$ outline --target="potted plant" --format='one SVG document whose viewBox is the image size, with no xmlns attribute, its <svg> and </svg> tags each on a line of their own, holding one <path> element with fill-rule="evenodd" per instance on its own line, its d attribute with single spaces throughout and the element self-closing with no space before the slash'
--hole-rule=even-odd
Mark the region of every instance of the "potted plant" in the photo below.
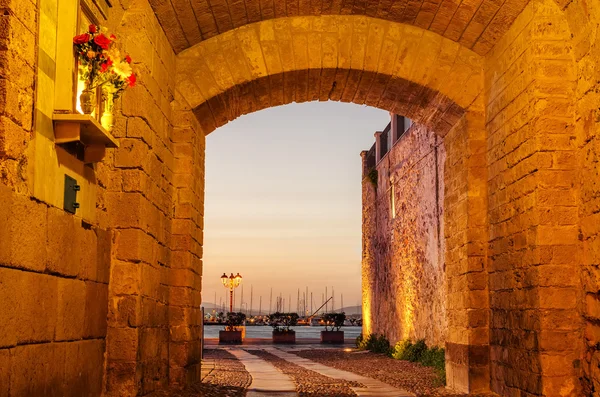
<svg viewBox="0 0 600 397">
<path fill-rule="evenodd" d="M 227 320 L 225 330 L 219 331 L 219 343 L 242 343 L 244 335 L 243 325 L 247 316 L 243 313 L 239 312 L 228 312 L 227 315 Z"/>
<path fill-rule="evenodd" d="M 291 327 L 297 325 L 299 316 L 297 313 L 284 313 L 276 312 L 276 313 L 269 315 L 269 323 L 273 328 L 272 339 L 273 337 L 273 343 L 295 343 L 296 339 L 295 331 L 290 329 Z"/>
<path fill-rule="evenodd" d="M 325 330 L 321 332 L 321 343 L 344 343 L 344 331 L 340 331 L 340 329 L 344 324 L 346 317 L 344 312 L 340 313 L 327 313 L 323 315 L 323 319 L 325 323 Z"/>
</svg>

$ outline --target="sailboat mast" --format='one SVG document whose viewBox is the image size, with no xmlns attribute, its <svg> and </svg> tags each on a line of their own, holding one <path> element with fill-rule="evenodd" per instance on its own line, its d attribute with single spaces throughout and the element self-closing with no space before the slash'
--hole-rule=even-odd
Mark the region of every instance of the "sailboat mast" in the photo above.
<svg viewBox="0 0 600 397">
<path fill-rule="evenodd" d="M 250 310 L 249 315 L 252 316 L 253 302 L 253 285 L 251 285 L 251 295 L 250 306 Z"/>
</svg>

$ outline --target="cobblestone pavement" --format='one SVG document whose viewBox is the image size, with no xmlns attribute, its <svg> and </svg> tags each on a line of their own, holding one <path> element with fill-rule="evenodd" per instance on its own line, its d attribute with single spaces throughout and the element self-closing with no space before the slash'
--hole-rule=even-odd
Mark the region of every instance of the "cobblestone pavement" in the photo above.
<svg viewBox="0 0 600 397">
<path fill-rule="evenodd" d="M 431 368 L 405 361 L 397 360 L 381 355 L 350 349 L 319 349 L 312 346 L 308 348 L 298 346 L 278 348 L 283 352 L 292 353 L 299 356 L 330 367 L 378 380 L 392 386 L 409 391 L 420 397 L 462 397 L 467 395 L 451 393 L 441 386 L 438 374 Z M 252 378 L 241 361 L 227 350 L 234 347 L 206 349 L 202 383 L 188 388 L 182 391 L 166 390 L 153 393 L 150 397 L 245 397 L 248 388 L 252 382 Z M 284 374 L 292 378 L 297 387 L 298 395 L 302 397 L 353 397 L 358 396 L 350 387 L 365 387 L 357 382 L 331 378 L 302 367 L 266 351 L 259 346 L 240 347 L 239 348 L 268 362 Z M 483 395 L 468 395 L 472 397 L 483 397 Z M 274 349 L 270 345 L 267 350 Z"/>
<path fill-rule="evenodd" d="M 297 390 L 300 397 L 328 397 L 332 396 L 339 397 L 352 397 L 357 396 L 349 387 L 363 387 L 357 382 L 350 382 L 338 379 L 334 379 L 303 368 L 287 361 L 263 350 L 257 350 L 245 349 L 250 353 L 259 357 L 269 362 L 293 379 L 297 386 Z"/>
<path fill-rule="evenodd" d="M 206 374 L 201 384 L 194 385 L 184 390 L 164 390 L 153 393 L 150 397 L 244 397 L 246 389 L 250 384 L 252 379 L 242 363 L 238 360 L 230 353 L 224 350 L 218 349 L 207 349 L 204 357 L 214 368 Z"/>
<path fill-rule="evenodd" d="M 420 397 L 430 397 L 439 396 L 450 397 L 467 396 L 464 394 L 456 394 L 448 391 L 442 386 L 439 376 L 434 369 L 406 361 L 392 359 L 383 355 L 360 351 L 327 350 L 318 349 L 312 350 L 289 351 L 297 355 L 331 367 L 351 372 L 378 380 L 401 389 L 409 391 Z M 478 397 L 473 394 L 469 397 Z"/>
</svg>

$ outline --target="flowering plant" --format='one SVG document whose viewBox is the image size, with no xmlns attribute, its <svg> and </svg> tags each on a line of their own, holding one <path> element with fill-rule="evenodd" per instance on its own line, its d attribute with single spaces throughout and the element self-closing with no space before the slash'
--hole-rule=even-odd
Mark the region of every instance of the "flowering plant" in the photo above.
<svg viewBox="0 0 600 397">
<path fill-rule="evenodd" d="M 114 34 L 108 35 L 106 28 L 101 27 L 94 25 L 90 25 L 87 33 L 82 34 L 74 37 L 73 42 L 79 62 L 79 73 L 86 83 L 89 90 L 103 85 L 115 100 L 127 87 L 133 87 L 136 83 L 136 77 L 131 67 L 131 58 L 127 55 L 123 57 L 118 50 L 113 46 L 117 38 Z"/>
</svg>

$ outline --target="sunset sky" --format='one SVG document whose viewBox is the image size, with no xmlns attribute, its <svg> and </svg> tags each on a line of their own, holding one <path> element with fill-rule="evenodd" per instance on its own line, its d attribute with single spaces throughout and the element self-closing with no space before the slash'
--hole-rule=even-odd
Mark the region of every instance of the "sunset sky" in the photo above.
<svg viewBox="0 0 600 397">
<path fill-rule="evenodd" d="M 243 277 L 245 307 L 250 307 L 250 285 L 254 291 L 253 308 L 257 311 L 261 294 L 263 311 L 268 311 L 270 289 L 273 288 L 273 301 L 281 293 L 287 302 L 292 295 L 292 311 L 296 310 L 297 289 L 303 291 L 308 286 L 316 306 L 320 306 L 326 286 L 335 288 L 335 306 L 340 308 L 340 295 L 343 294 L 344 306 L 354 306 L 360 302 L 361 230 L 361 166 L 360 151 L 369 149 L 374 142 L 374 132 L 383 129 L 389 121 L 388 113 L 374 108 L 335 102 L 311 102 L 268 109 L 242 117 L 222 127 L 207 137 L 203 299 L 205 303 L 215 303 L 224 303 L 227 291 L 221 284 L 220 275 L 240 272 Z M 236 311 L 239 304 L 241 288 L 236 289 Z"/>
</svg>

